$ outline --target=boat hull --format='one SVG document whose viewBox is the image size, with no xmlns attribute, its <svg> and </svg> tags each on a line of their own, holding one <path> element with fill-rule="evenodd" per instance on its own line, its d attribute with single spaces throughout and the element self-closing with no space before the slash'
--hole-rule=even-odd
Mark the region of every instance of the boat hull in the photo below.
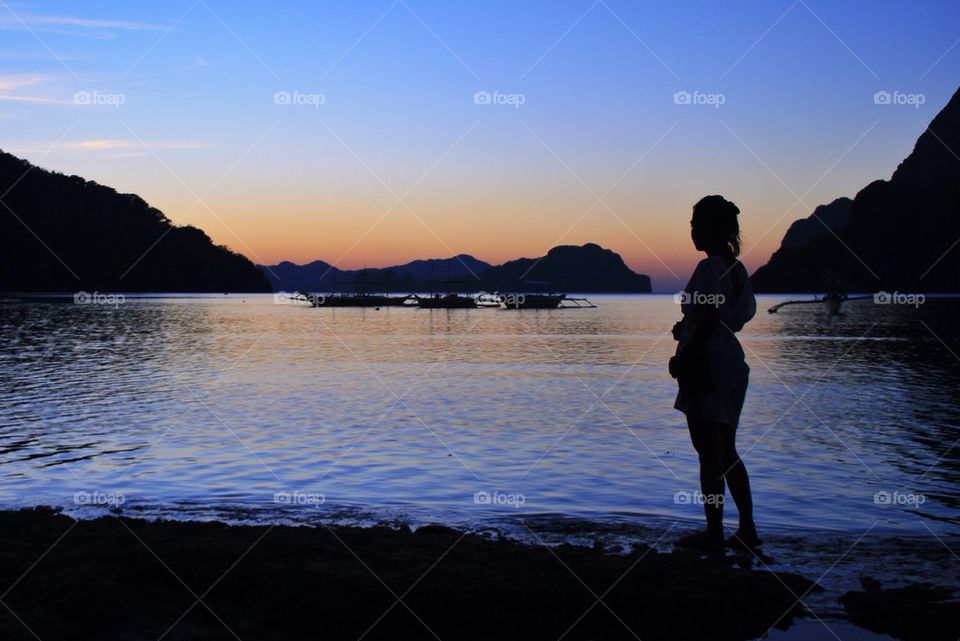
<svg viewBox="0 0 960 641">
<path fill-rule="evenodd" d="M 449 295 L 441 297 L 427 297 L 423 298 L 417 297 L 417 303 L 421 308 L 430 309 L 468 309 L 477 307 L 477 302 L 473 297 Z"/>
<path fill-rule="evenodd" d="M 313 303 L 314 307 L 385 307 L 400 306 L 404 304 L 408 297 L 372 295 L 335 295 L 333 296 L 325 296 L 309 297 L 309 300 Z"/>
<path fill-rule="evenodd" d="M 556 309 L 566 297 L 564 294 L 519 294 L 515 295 L 507 295 L 503 297 L 502 306 L 506 309 Z"/>
</svg>

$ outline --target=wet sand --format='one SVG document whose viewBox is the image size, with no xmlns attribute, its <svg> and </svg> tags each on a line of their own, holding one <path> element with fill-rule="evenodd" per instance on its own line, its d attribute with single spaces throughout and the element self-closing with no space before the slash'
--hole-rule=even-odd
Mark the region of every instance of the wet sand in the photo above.
<svg viewBox="0 0 960 641">
<path fill-rule="evenodd" d="M 437 526 L 408 529 L 338 527 L 234 526 L 213 522 L 151 521 L 114 517 L 77 521 L 45 508 L 0 513 L 0 627 L 0 640 L 115 639 L 443 639 L 641 639 L 645 641 L 697 639 L 756 639 L 774 627 L 784 629 L 805 612 L 798 599 L 820 588 L 797 574 L 751 569 L 750 558 L 734 555 L 715 560 L 686 552 L 660 553 L 642 544 L 629 554 L 565 545 L 550 547 L 487 538 Z M 960 603 L 952 599 L 950 589 L 914 585 L 890 590 L 867 578 L 862 590 L 846 592 L 840 599 L 855 625 L 902 639 L 955 639 L 960 632 Z"/>
<path fill-rule="evenodd" d="M 783 628 L 802 612 L 795 599 L 813 585 L 800 576 L 739 568 L 734 557 L 713 561 L 686 553 L 662 554 L 643 546 L 626 556 L 576 546 L 545 547 L 468 535 L 441 526 L 417 529 L 233 526 L 216 523 L 148 521 L 111 517 L 79 522 L 45 509 L 0 513 L 0 579 L 7 608 L 0 608 L 0 639 L 233 639 L 535 639 L 747 639 L 759 637 L 775 624 Z"/>
<path fill-rule="evenodd" d="M 884 633 L 905 641 L 955 641 L 960 635 L 960 602 L 954 597 L 954 589 L 923 583 L 916 583 L 905 586 L 885 588 L 877 581 L 865 577 L 862 590 L 848 592 L 840 598 L 852 622 L 874 632 Z"/>
</svg>

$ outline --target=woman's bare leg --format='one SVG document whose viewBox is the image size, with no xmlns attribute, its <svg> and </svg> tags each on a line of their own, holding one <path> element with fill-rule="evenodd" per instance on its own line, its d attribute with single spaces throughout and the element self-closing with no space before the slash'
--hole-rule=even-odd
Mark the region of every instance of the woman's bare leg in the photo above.
<svg viewBox="0 0 960 641">
<path fill-rule="evenodd" d="M 688 416 L 688 427 L 693 445 L 698 454 L 700 465 L 700 483 L 704 501 L 704 510 L 706 518 L 708 534 L 722 538 L 723 502 L 725 494 L 725 487 L 723 462 L 724 446 L 723 438 L 718 424 Z"/>
<path fill-rule="evenodd" d="M 724 477 L 739 514 L 739 535 L 756 537 L 756 530 L 753 518 L 753 506 L 749 478 L 747 470 L 736 449 L 735 442 L 736 430 L 727 425 L 717 424 L 723 439 L 723 457 Z"/>
</svg>

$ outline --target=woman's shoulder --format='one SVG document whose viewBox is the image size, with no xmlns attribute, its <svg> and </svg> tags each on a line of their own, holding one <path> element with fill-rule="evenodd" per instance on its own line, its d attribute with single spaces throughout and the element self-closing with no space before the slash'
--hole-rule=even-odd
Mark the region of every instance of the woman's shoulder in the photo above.
<svg viewBox="0 0 960 641">
<path fill-rule="evenodd" d="M 732 265 L 729 259 L 714 255 L 705 257 L 699 261 L 695 269 L 695 273 L 702 275 L 711 277 L 718 280 L 722 278 L 740 265 L 739 261 L 733 259 Z"/>
<path fill-rule="evenodd" d="M 694 273 L 704 274 L 705 273 L 712 273 L 716 271 L 717 265 L 716 261 L 718 257 L 712 256 L 707 256 L 699 261 L 694 269 Z"/>
</svg>

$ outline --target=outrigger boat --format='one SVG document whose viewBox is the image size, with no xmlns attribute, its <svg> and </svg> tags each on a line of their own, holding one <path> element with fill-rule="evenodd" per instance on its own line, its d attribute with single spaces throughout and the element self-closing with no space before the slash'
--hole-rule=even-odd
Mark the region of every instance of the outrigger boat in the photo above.
<svg viewBox="0 0 960 641">
<path fill-rule="evenodd" d="M 847 301 L 862 300 L 870 296 L 849 297 L 841 281 L 832 272 L 825 275 L 824 280 L 826 287 L 826 293 L 820 298 L 816 294 L 812 300 L 802 300 L 786 301 L 775 305 L 768 309 L 768 313 L 776 313 L 785 306 L 801 304 L 819 304 L 823 305 L 828 316 L 843 316 L 840 310 L 843 302 Z"/>
<path fill-rule="evenodd" d="M 596 308 L 594 304 L 585 297 L 570 297 L 565 294 L 546 291 L 547 281 L 524 281 L 526 285 L 543 286 L 541 292 L 491 293 L 482 292 L 474 296 L 449 290 L 446 294 L 434 293 L 424 296 L 413 294 L 402 296 L 389 295 L 384 293 L 370 293 L 364 289 L 356 293 L 340 293 L 325 295 L 300 292 L 296 295 L 295 300 L 306 302 L 313 307 L 416 307 L 428 309 L 466 309 L 495 307 L 508 310 Z M 449 289 L 455 289 L 452 284 L 462 284 L 467 281 L 445 279 L 447 280 L 430 280 L 434 283 L 446 283 Z M 368 283 L 365 277 L 360 283 L 364 286 Z"/>
<path fill-rule="evenodd" d="M 563 309 L 596 308 L 596 305 L 584 297 L 570 297 L 565 294 L 502 294 L 497 297 L 501 300 L 499 304 L 503 309 Z"/>
<path fill-rule="evenodd" d="M 314 307 L 395 307 L 407 304 L 411 296 L 394 296 L 384 293 L 372 293 L 369 286 L 376 282 L 369 279 L 365 269 L 354 282 L 357 291 L 350 293 L 337 293 L 323 294 L 298 292 L 296 299 L 308 302 Z M 388 280 L 382 283 L 388 292 L 389 277 L 388 273 Z"/>
<path fill-rule="evenodd" d="M 447 278 L 440 280 L 431 279 L 432 287 L 439 282 L 447 285 L 447 294 L 442 294 L 434 292 L 427 296 L 423 296 L 413 295 L 414 299 L 419 307 L 429 309 L 468 309 L 477 307 L 477 300 L 474 296 L 464 295 L 452 290 L 456 286 L 470 281 L 459 280 Z"/>
<path fill-rule="evenodd" d="M 768 313 L 777 313 L 781 308 L 792 305 L 818 304 L 823 306 L 827 314 L 831 316 L 842 316 L 841 308 L 842 302 L 861 300 L 872 298 L 871 296 L 865 296 L 851 297 L 836 294 L 832 295 L 827 294 L 819 297 L 815 295 L 813 299 L 784 301 L 773 306 L 768 309 Z"/>
<path fill-rule="evenodd" d="M 376 294 L 348 294 L 342 293 L 326 295 L 316 294 L 310 294 L 301 292 L 296 295 L 296 300 L 303 300 L 310 303 L 312 307 L 391 307 L 401 306 L 408 304 L 409 296 L 392 296 Z"/>
<path fill-rule="evenodd" d="M 291 300 L 306 302 L 313 307 L 418 307 L 426 309 L 455 309 L 498 308 L 506 310 L 541 309 L 565 309 L 594 308 L 598 307 L 585 297 L 570 297 L 564 294 L 481 294 L 475 297 L 452 293 L 444 295 L 437 294 L 425 297 L 415 295 L 401 296 L 393 296 L 373 294 L 336 294 L 326 295 L 298 292 Z"/>
<path fill-rule="evenodd" d="M 542 291 L 541 293 L 516 293 L 498 294 L 497 298 L 502 308 L 518 310 L 527 309 L 595 308 L 596 306 L 587 299 L 582 297 L 578 298 L 552 292 L 546 293 Z M 531 285 L 542 285 L 545 291 L 549 281 L 535 281 L 522 281 Z"/>
<path fill-rule="evenodd" d="M 484 308 L 501 308 L 502 306 L 501 296 L 495 292 L 493 293 L 481 292 L 475 298 L 477 307 Z"/>
<path fill-rule="evenodd" d="M 566 297 L 564 294 L 507 294 L 500 296 L 501 300 L 501 306 L 505 309 L 557 309 Z"/>
<path fill-rule="evenodd" d="M 445 295 L 433 294 L 427 297 L 414 296 L 415 301 L 419 307 L 429 309 L 468 309 L 477 307 L 477 299 L 471 296 L 466 296 L 451 292 Z"/>
</svg>

